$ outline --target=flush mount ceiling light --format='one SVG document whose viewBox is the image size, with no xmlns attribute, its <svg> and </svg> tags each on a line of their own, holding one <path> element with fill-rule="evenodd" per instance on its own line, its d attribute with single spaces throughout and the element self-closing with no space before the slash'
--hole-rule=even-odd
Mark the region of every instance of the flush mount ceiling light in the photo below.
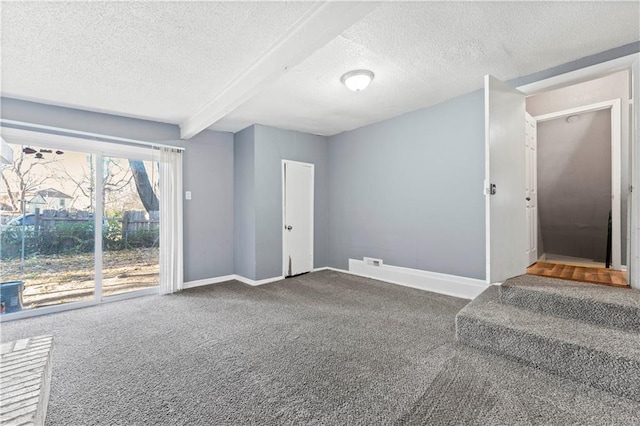
<svg viewBox="0 0 640 426">
<path fill-rule="evenodd" d="M 358 92 L 366 89 L 374 77 L 374 72 L 367 70 L 362 69 L 358 70 L 354 70 L 346 73 L 341 77 L 341 81 L 346 87 L 355 92 Z"/>
<path fill-rule="evenodd" d="M 580 120 L 580 116 L 578 115 L 572 115 L 568 117 L 567 117 L 566 121 L 569 123 L 574 123 Z"/>
</svg>

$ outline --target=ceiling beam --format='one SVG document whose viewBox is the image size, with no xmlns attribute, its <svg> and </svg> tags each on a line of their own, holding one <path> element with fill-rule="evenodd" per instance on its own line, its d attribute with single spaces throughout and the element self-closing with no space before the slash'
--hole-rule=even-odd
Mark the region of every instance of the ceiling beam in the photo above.
<svg viewBox="0 0 640 426">
<path fill-rule="evenodd" d="M 378 2 L 323 2 L 314 7 L 301 18 L 275 43 L 248 67 L 241 72 L 216 94 L 197 112 L 180 123 L 181 139 L 189 139 L 215 123 L 256 95 L 272 82 L 335 38 L 378 6 Z"/>
</svg>

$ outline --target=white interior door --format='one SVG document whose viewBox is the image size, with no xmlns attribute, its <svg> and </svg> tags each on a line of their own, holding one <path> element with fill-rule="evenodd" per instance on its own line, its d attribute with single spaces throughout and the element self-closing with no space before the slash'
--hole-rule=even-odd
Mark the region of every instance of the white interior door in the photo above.
<svg viewBox="0 0 640 426">
<path fill-rule="evenodd" d="M 526 120 L 526 127 L 525 132 L 526 138 L 525 142 L 526 154 L 526 172 L 525 191 L 527 226 L 528 234 L 527 247 L 526 251 L 528 259 L 528 266 L 538 261 L 539 254 L 537 245 L 538 239 L 538 220 L 537 197 L 537 123 L 534 117 L 525 112 Z"/>
<path fill-rule="evenodd" d="M 292 276 L 312 271 L 313 267 L 313 233 L 314 223 L 313 219 L 314 197 L 314 165 L 283 160 L 283 264 L 284 276 Z"/>
<path fill-rule="evenodd" d="M 527 226 L 525 192 L 526 170 L 525 137 L 525 95 L 508 85 L 487 74 L 485 78 L 485 156 L 486 232 L 487 281 L 491 283 L 502 282 L 511 277 L 525 273 L 528 260 L 527 251 Z"/>
</svg>

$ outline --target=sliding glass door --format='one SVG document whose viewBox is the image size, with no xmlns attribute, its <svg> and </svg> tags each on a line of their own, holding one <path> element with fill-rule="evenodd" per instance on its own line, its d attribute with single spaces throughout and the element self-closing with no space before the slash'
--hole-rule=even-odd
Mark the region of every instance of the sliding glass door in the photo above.
<svg viewBox="0 0 640 426">
<path fill-rule="evenodd" d="M 160 244 L 160 186 L 158 150 L 150 147 L 126 146 L 96 142 L 94 147 L 89 141 L 55 135 L 38 134 L 29 140 L 11 144 L 14 154 L 14 163 L 2 165 L 0 257 L 2 276 L 1 281 L 2 315 L 46 307 L 47 313 L 56 306 L 69 303 L 96 304 L 108 298 L 157 293 L 160 280 L 159 254 Z"/>
</svg>

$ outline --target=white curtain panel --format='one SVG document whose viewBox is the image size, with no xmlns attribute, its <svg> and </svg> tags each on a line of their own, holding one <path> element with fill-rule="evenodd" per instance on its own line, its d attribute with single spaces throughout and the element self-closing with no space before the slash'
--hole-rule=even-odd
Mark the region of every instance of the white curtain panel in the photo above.
<svg viewBox="0 0 640 426">
<path fill-rule="evenodd" d="M 159 184 L 160 192 L 160 294 L 167 294 L 182 290 L 183 286 L 183 213 L 182 192 L 183 188 L 182 173 L 183 164 L 182 151 L 176 149 L 161 147 L 159 151 L 160 157 L 160 180 Z"/>
</svg>

